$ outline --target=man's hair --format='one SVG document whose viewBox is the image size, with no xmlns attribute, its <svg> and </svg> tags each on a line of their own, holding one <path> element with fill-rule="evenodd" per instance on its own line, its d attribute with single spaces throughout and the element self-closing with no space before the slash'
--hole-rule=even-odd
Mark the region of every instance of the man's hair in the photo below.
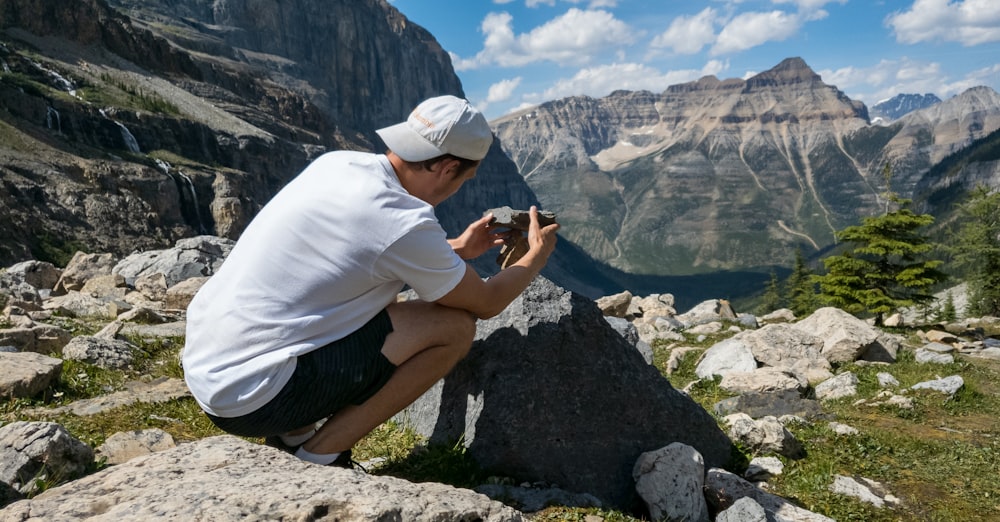
<svg viewBox="0 0 1000 522">
<path fill-rule="evenodd" d="M 456 160 L 459 162 L 458 175 L 461 175 L 478 166 L 481 162 L 481 160 L 472 160 L 448 154 L 445 154 L 440 156 L 419 162 L 407 162 L 412 165 L 420 168 L 424 170 L 431 170 L 436 163 L 446 160 Z"/>
</svg>

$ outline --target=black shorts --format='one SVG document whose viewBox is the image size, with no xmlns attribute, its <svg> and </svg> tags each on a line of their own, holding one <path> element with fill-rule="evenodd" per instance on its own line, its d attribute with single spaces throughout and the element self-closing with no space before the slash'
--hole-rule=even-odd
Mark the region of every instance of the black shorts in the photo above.
<svg viewBox="0 0 1000 522">
<path fill-rule="evenodd" d="M 346 406 L 361 404 L 383 387 L 397 368 L 381 352 L 385 339 L 393 330 L 387 310 L 383 310 L 357 331 L 344 338 L 297 357 L 295 372 L 278 395 L 258 410 L 239 417 L 222 418 L 207 414 L 214 424 L 227 433 L 248 437 L 265 437 L 285 433 L 324 419 Z"/>
</svg>

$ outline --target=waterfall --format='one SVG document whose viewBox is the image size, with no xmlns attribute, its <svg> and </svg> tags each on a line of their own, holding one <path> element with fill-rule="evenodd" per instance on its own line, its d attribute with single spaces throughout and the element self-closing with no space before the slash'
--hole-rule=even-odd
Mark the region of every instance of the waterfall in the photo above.
<svg viewBox="0 0 1000 522">
<path fill-rule="evenodd" d="M 53 119 L 55 120 L 56 126 L 55 130 L 61 134 L 61 120 L 60 113 L 53 106 L 48 106 L 47 109 L 46 122 L 47 126 L 51 131 L 53 128 Z"/>
<path fill-rule="evenodd" d="M 134 136 L 125 125 L 115 120 L 111 120 L 119 127 L 121 131 L 122 137 L 129 151 L 133 153 L 140 153 L 141 150 Z"/>
<path fill-rule="evenodd" d="M 207 228 L 204 224 L 199 209 L 197 194 L 193 183 L 189 176 L 185 175 L 182 171 L 177 170 L 175 175 L 170 164 L 160 159 L 153 159 L 160 170 L 174 181 L 179 191 L 181 209 L 186 221 L 189 221 L 192 207 L 196 224 L 196 228 L 199 234 L 205 234 L 209 233 Z M 190 198 L 190 202 L 185 202 L 185 192 Z M 188 213 L 183 211 L 188 209 Z"/>
<path fill-rule="evenodd" d="M 36 62 L 30 61 L 32 65 L 49 76 L 51 78 L 58 88 L 68 93 L 72 96 L 78 98 L 75 85 L 72 82 L 55 71 L 47 68 Z"/>
<path fill-rule="evenodd" d="M 198 203 L 198 199 L 194 185 L 191 179 L 181 171 L 177 171 L 183 182 L 191 197 L 199 234 L 206 234 L 207 232 L 202 220 Z"/>
</svg>

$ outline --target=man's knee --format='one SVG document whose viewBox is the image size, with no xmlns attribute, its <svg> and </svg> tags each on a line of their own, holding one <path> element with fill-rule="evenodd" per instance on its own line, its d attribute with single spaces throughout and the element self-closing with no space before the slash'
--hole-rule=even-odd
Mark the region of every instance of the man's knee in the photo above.
<svg viewBox="0 0 1000 522">
<path fill-rule="evenodd" d="M 468 311 L 459 309 L 442 307 L 449 314 L 448 323 L 453 328 L 454 343 L 456 351 L 460 358 L 464 358 L 468 352 L 474 339 L 476 331 L 476 317 Z"/>
</svg>

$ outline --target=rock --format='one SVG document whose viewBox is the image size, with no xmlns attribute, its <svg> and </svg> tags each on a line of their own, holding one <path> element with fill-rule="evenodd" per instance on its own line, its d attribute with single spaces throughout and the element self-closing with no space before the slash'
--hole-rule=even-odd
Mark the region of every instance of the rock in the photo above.
<svg viewBox="0 0 1000 522">
<path fill-rule="evenodd" d="M 4 368 L 0 375 L 0 399 L 31 397 L 47 388 L 58 379 L 62 368 L 62 360 L 31 352 L 14 353 L 0 352 L 0 368 Z"/>
<path fill-rule="evenodd" d="M 829 422 L 828 427 L 836 434 L 842 436 L 849 436 L 858 435 L 859 431 L 851 426 L 836 422 Z"/>
<path fill-rule="evenodd" d="M 118 432 L 107 438 L 96 450 L 98 457 L 103 457 L 108 464 L 121 464 L 139 456 L 146 455 L 154 452 L 167 450 L 176 446 L 174 440 L 170 434 L 160 429 L 148 429 L 126 432 Z"/>
<path fill-rule="evenodd" d="M 23 498 L 23 494 L 22 494 L 11 486 L 3 482 L 0 482 L 0 510 L 7 505 Z"/>
<path fill-rule="evenodd" d="M 605 320 L 624 338 L 637 349 L 645 361 L 649 364 L 653 364 L 653 354 L 652 349 L 649 344 L 641 339 L 635 326 L 630 322 L 625 319 L 612 316 L 605 315 Z"/>
<path fill-rule="evenodd" d="M 694 448 L 680 443 L 673 443 L 661 449 L 641 454 L 634 467 L 632 475 L 636 482 L 636 491 L 643 500 L 653 520 L 662 520 L 709 521 L 709 515 L 707 505 L 703 491 L 705 470 L 702 457 Z"/>
<path fill-rule="evenodd" d="M 723 326 L 722 322 L 714 321 L 697 325 L 685 330 L 685 332 L 691 335 L 709 335 L 718 333 L 722 330 Z"/>
<path fill-rule="evenodd" d="M 954 375 L 944 378 L 918 383 L 910 387 L 911 390 L 927 389 L 940 392 L 950 396 L 954 395 L 964 384 L 964 379 L 960 376 Z"/>
<path fill-rule="evenodd" d="M 880 372 L 876 375 L 880 387 L 884 388 L 891 387 L 898 387 L 900 384 L 898 380 L 891 374 L 884 372 Z"/>
<path fill-rule="evenodd" d="M 823 340 L 819 337 L 793 325 L 785 324 L 769 324 L 759 329 L 742 332 L 730 338 L 745 343 L 755 358 L 761 365 L 781 369 L 786 369 L 805 376 L 807 382 L 818 382 L 830 376 L 831 363 L 822 355 Z"/>
<path fill-rule="evenodd" d="M 925 333 L 925 338 L 932 343 L 939 343 L 948 344 L 957 342 L 958 338 L 954 335 L 948 332 L 937 330 L 931 330 Z"/>
<path fill-rule="evenodd" d="M 217 436 L 185 444 L 172 449 L 136 458 L 48 491 L 32 499 L 16 502 L 0 513 L 0 522 L 67 519 L 146 520 L 161 518 L 165 513 L 175 520 L 210 520 L 214 522 L 232 522 L 248 520 L 313 520 L 320 519 L 362 521 L 395 520 L 438 522 L 480 520 L 487 522 L 520 521 L 524 518 L 516 511 L 474 492 L 434 483 L 416 484 L 392 477 L 370 475 L 347 469 L 313 465 L 278 450 L 230 436 Z"/>
<path fill-rule="evenodd" d="M 738 317 L 727 300 L 719 299 L 713 299 L 702 302 L 683 314 L 676 316 L 676 319 L 682 322 L 687 328 L 709 322 L 726 320 L 731 321 L 736 321 Z"/>
<path fill-rule="evenodd" d="M 751 460 L 747 469 L 743 474 L 744 478 L 753 482 L 765 481 L 775 476 L 782 474 L 784 465 L 778 457 L 768 456 L 762 457 L 755 457 Z"/>
<path fill-rule="evenodd" d="M 857 386 L 859 382 L 857 376 L 852 372 L 844 372 L 815 386 L 815 394 L 817 399 L 824 400 L 833 400 L 845 397 L 853 396 L 857 394 Z"/>
<path fill-rule="evenodd" d="M 916 362 L 921 363 L 950 364 L 954 362 L 954 356 L 950 354 L 942 354 L 921 348 L 916 350 L 915 357 Z"/>
<path fill-rule="evenodd" d="M 178 240 L 173 248 L 149 251 L 130 255 L 114 266 L 113 273 L 122 275 L 129 285 L 133 285 L 138 278 L 157 273 L 163 273 L 168 288 L 193 277 L 207 277 L 213 275 L 220 266 L 235 244 L 232 240 L 211 236 L 198 236 L 190 238 Z"/>
<path fill-rule="evenodd" d="M 114 319 L 117 315 L 117 309 L 109 304 L 109 300 L 96 297 L 77 291 L 70 291 L 64 295 L 53 297 L 45 302 L 44 309 L 72 317 Z"/>
<path fill-rule="evenodd" d="M 890 328 L 901 327 L 904 323 L 903 315 L 899 313 L 895 313 L 884 319 L 883 325 Z"/>
<path fill-rule="evenodd" d="M 858 359 L 867 347 L 878 339 L 878 332 L 865 322 L 842 310 L 832 307 L 825 307 L 818 310 L 804 319 L 794 324 L 796 328 L 823 339 L 822 355 L 830 362 L 852 362 Z"/>
<path fill-rule="evenodd" d="M 955 347 L 951 345 L 938 342 L 931 342 L 922 346 L 922 349 L 932 352 L 940 354 L 949 354 L 957 351 Z"/>
<path fill-rule="evenodd" d="M 719 385 L 725 391 L 738 394 L 753 392 L 793 391 L 800 394 L 809 386 L 805 379 L 786 369 L 767 367 L 763 367 L 750 372 L 730 372 L 724 375 Z"/>
<path fill-rule="evenodd" d="M 67 265 L 53 289 L 53 295 L 62 295 L 70 291 L 80 291 L 87 281 L 97 276 L 110 275 L 116 262 L 113 255 L 109 253 L 97 254 L 89 254 L 77 251 Z"/>
<path fill-rule="evenodd" d="M 829 490 L 834 493 L 849 496 L 873 505 L 878 508 L 882 508 L 887 505 L 895 506 L 901 503 L 898 498 L 888 493 L 882 484 L 872 480 L 863 478 L 857 479 L 841 475 L 834 475 L 834 482 L 830 485 Z"/>
<path fill-rule="evenodd" d="M 865 347 L 859 359 L 870 362 L 874 362 L 895 363 L 898 352 L 902 345 L 903 341 L 903 336 L 877 331 L 877 337 L 875 341 Z"/>
<path fill-rule="evenodd" d="M 695 374 L 702 379 L 709 379 L 716 375 L 725 376 L 731 373 L 746 373 L 755 371 L 758 365 L 749 346 L 740 339 L 732 338 L 717 342 L 705 352 L 695 369 Z"/>
<path fill-rule="evenodd" d="M 731 438 L 742 443 L 744 447 L 755 454 L 775 453 L 793 459 L 803 458 L 805 453 L 801 443 L 784 426 L 777 418 L 770 416 L 755 420 L 744 414 L 739 413 L 726 416 L 723 420 L 729 425 L 728 433 Z"/>
<path fill-rule="evenodd" d="M 799 522 L 835 522 L 831 518 L 806 510 L 795 505 L 790 501 L 778 496 L 765 492 L 747 481 L 727 471 L 720 469 L 709 469 L 706 478 L 706 498 L 710 505 L 717 511 L 722 511 L 730 507 L 739 499 L 747 497 L 758 503 L 768 514 L 767 520 L 785 520 Z"/>
<path fill-rule="evenodd" d="M 786 390 L 785 391 L 745 393 L 739 396 L 722 400 L 714 406 L 715 413 L 724 416 L 734 413 L 742 412 L 756 419 L 767 416 L 781 417 L 789 414 L 807 419 L 815 419 L 825 416 L 820 403 L 814 399 L 803 398 L 798 391 Z"/>
<path fill-rule="evenodd" d="M 13 281 L 22 282 L 27 284 L 37 289 L 52 289 L 58 280 L 60 275 L 60 270 L 51 263 L 42 261 L 32 260 L 17 263 L 8 267 L 5 272 L 5 277 Z"/>
<path fill-rule="evenodd" d="M 143 353 L 140 349 L 127 341 L 115 339 L 106 339 L 95 336 L 78 336 L 68 343 L 63 350 L 64 359 L 81 361 L 108 369 L 121 369 L 129 367 L 132 363 L 136 353 Z"/>
<path fill-rule="evenodd" d="M 645 297 L 633 297 L 626 312 L 626 316 L 641 317 L 672 317 L 676 315 L 675 304 L 675 300 L 673 294 L 651 294 Z"/>
<path fill-rule="evenodd" d="M 73 437 L 59 424 L 47 422 L 29 422 L 17 421 L 0 427 L 0 481 L 8 484 L 22 493 L 28 494 L 34 492 L 37 487 L 36 480 L 41 480 L 49 484 L 53 484 L 79 477 L 94 460 L 93 450 L 89 446 Z"/>
<path fill-rule="evenodd" d="M 624 318 L 628 312 L 629 306 L 632 300 L 633 296 L 630 291 L 626 291 L 616 294 L 599 298 L 596 302 L 597 305 L 605 316 Z"/>
<path fill-rule="evenodd" d="M 765 324 L 780 323 L 793 323 L 797 318 L 792 310 L 785 308 L 775 310 L 765 315 L 760 318 L 761 322 Z"/>
<path fill-rule="evenodd" d="M 679 441 L 697 449 L 709 466 L 728 462 L 732 444 L 705 409 L 677 390 L 605 321 L 595 302 L 561 288 L 543 278 L 538 278 L 496 318 L 479 322 L 476 339 L 468 356 L 445 378 L 396 418 L 433 442 L 453 444 L 463 439 L 469 455 L 485 468 L 523 481 L 555 483 L 570 491 L 591 493 L 609 506 L 627 506 L 635 494 L 631 484 L 631 469 L 640 454 Z"/>
<path fill-rule="evenodd" d="M 679 369 L 680 365 L 689 354 L 703 351 L 699 348 L 691 347 L 676 347 L 671 349 L 665 369 L 667 374 L 671 374 Z"/>
<path fill-rule="evenodd" d="M 154 273 L 147 273 L 140 276 L 136 277 L 134 284 L 135 289 L 148 299 L 156 301 L 162 301 L 165 299 L 167 288 L 166 276 L 159 271 Z"/>
<path fill-rule="evenodd" d="M 25 411 L 26 415 L 47 416 L 56 416 L 67 412 L 80 416 L 94 415 L 114 408 L 139 402 L 152 403 L 166 402 L 180 397 L 190 396 L 190 392 L 182 379 L 161 378 L 147 383 L 135 381 L 126 384 L 126 389 L 106 395 L 77 401 L 68 405 L 54 408 L 36 408 Z"/>
<path fill-rule="evenodd" d="M 199 289 L 208 281 L 209 277 L 192 277 L 176 284 L 169 288 L 165 294 L 164 305 L 166 309 L 182 310 L 186 310 L 191 301 Z"/>
<path fill-rule="evenodd" d="M 716 516 L 716 522 L 767 522 L 767 513 L 763 507 L 750 497 L 744 497 L 738 499 L 730 506 Z"/>
</svg>

